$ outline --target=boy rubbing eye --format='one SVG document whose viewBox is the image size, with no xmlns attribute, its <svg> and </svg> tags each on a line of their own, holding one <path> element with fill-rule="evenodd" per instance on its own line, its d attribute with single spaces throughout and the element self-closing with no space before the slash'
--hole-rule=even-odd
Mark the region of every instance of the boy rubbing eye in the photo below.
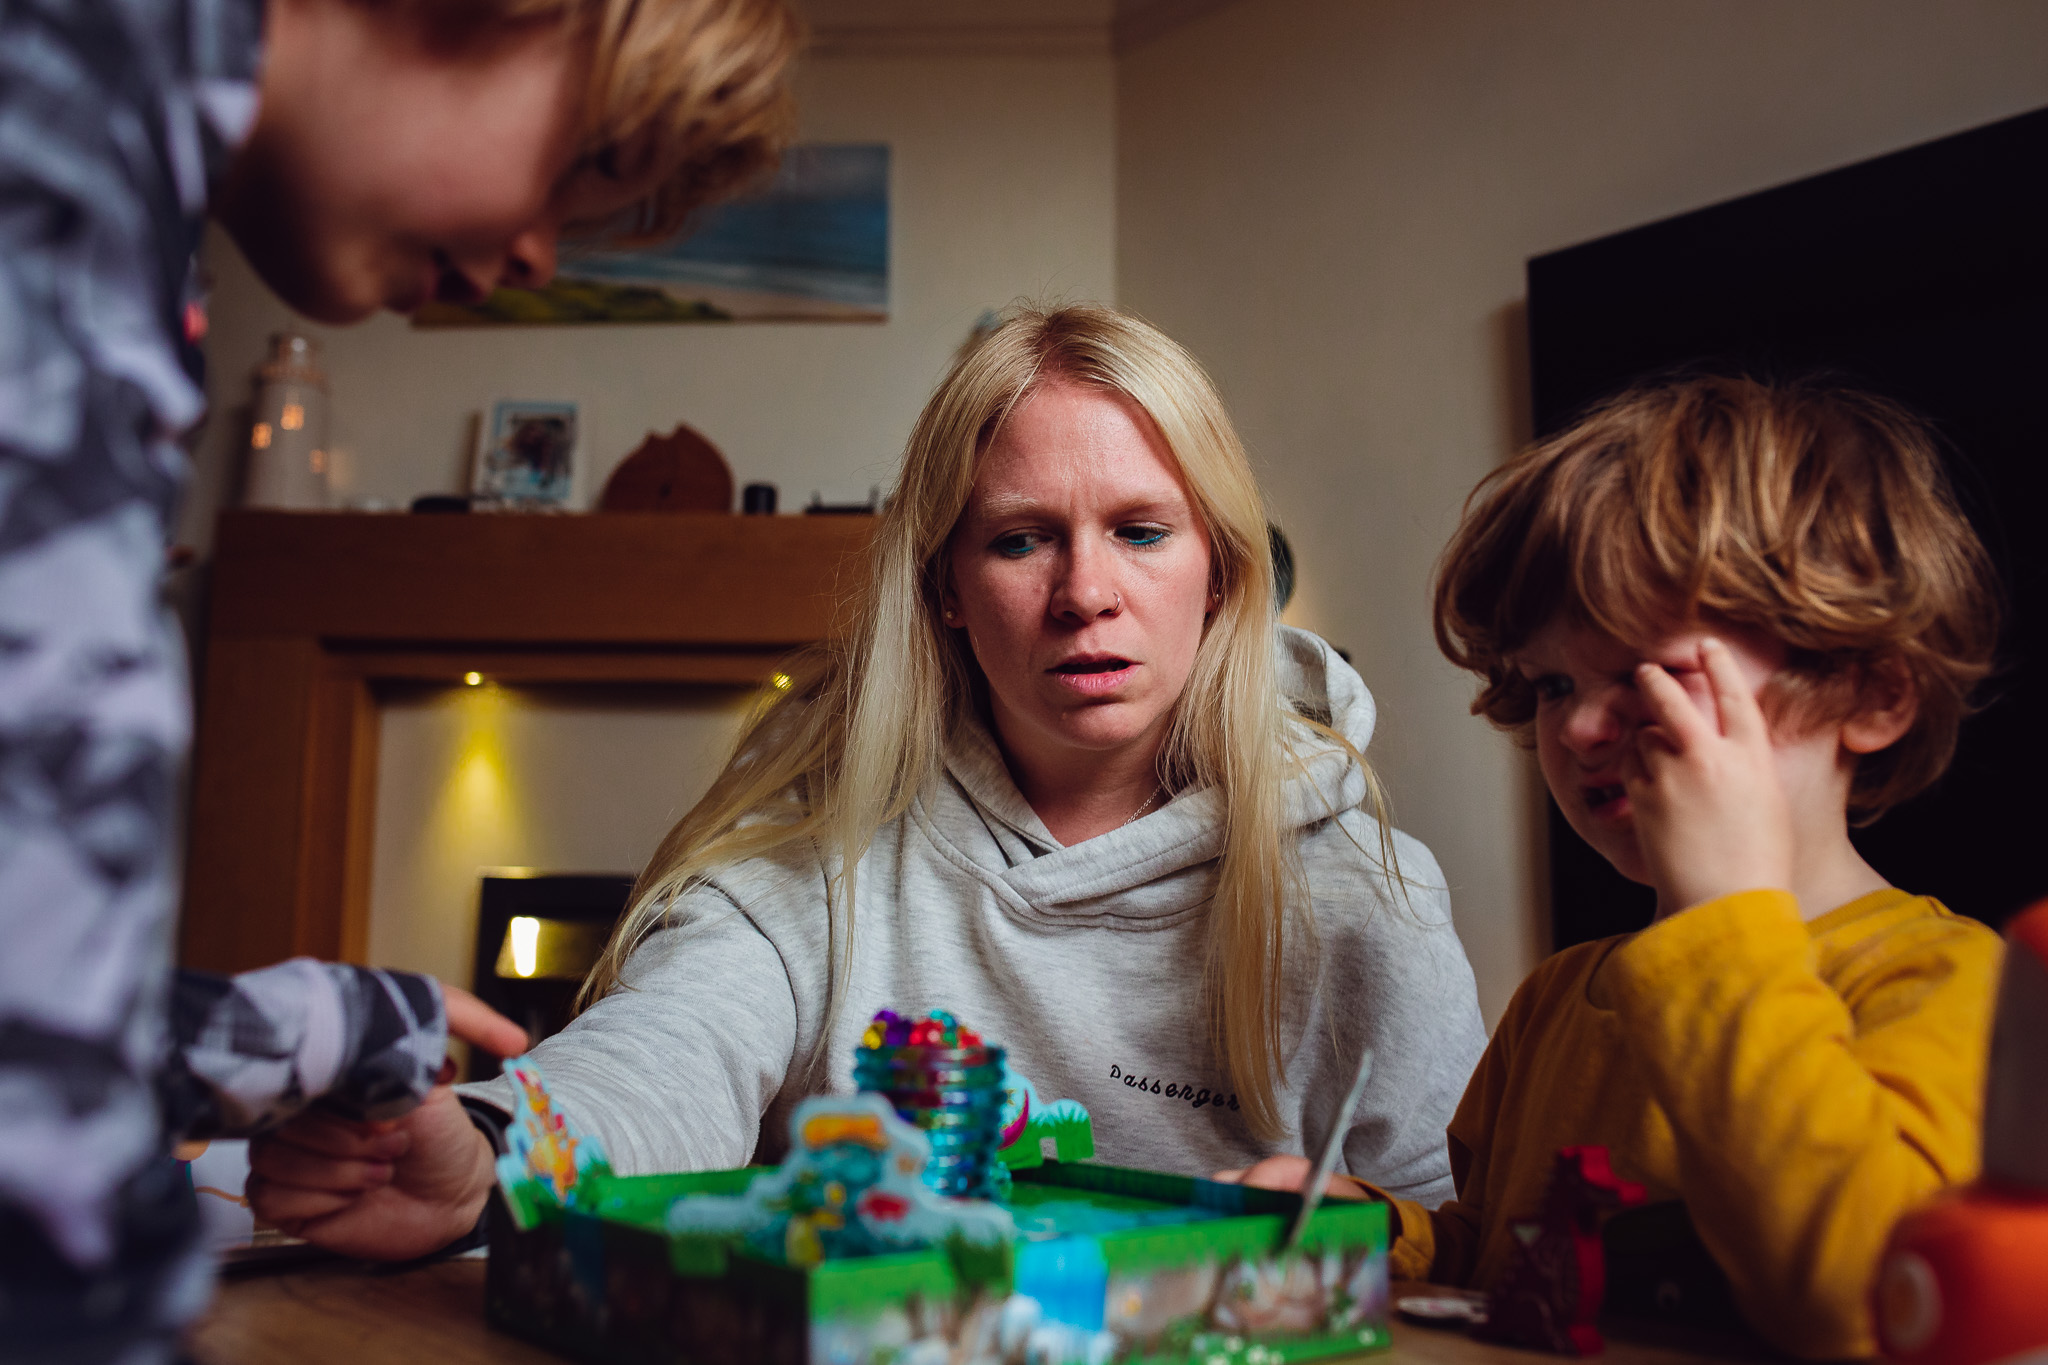
<svg viewBox="0 0 2048 1365">
<path fill-rule="evenodd" d="M 1623 874 L 1657 891 L 1656 923 L 1639 934 L 1574 946 L 1541 965 L 1510 1003 L 1447 1131 L 1458 1197 L 1433 1211 L 1400 1200 L 1395 1275 L 1488 1289 L 1505 1273 L 1514 1243 L 1508 1224 L 1537 1210 L 1560 1146 L 1604 1144 L 1620 1176 L 1645 1183 L 1652 1201 L 1680 1201 L 1749 1324 L 1787 1353 L 1828 1360 L 1876 1353 L 1867 1295 L 1885 1237 L 1900 1213 L 1976 1173 L 1986 1046 L 2000 947 L 1989 929 L 1888 883 L 1855 852 L 1848 830 L 1931 784 L 1948 762 L 1970 692 L 1990 667 L 1998 612 L 1988 556 L 1949 496 L 1929 434 L 1910 414 L 1871 396 L 1821 387 L 1699 377 L 1636 388 L 1511 461 L 1478 487 L 1439 569 L 1435 624 L 1446 655 L 1485 680 L 1474 710 L 1532 742 L 1551 793 L 1573 827 Z M 1283 1186 L 1303 1173 L 1271 1162 L 1244 1178 Z"/>
<path fill-rule="evenodd" d="M 181 442 L 201 418 L 204 303 L 192 254 L 211 210 L 286 304 L 327 323 L 548 282 L 562 236 L 658 236 L 772 164 L 792 124 L 786 76 L 799 31 L 783 0 L 12 0 L 0 14 L 0 491 L 0 917 L 0 1082 L 11 1116 L 0 1162 L 0 1349 L 9 1358 L 138 1364 L 173 1357 L 181 1329 L 204 1305 L 208 1269 L 188 1181 L 168 1160 L 167 1118 L 233 1130 L 280 1118 L 321 1090 L 404 1105 L 430 1091 L 448 1031 L 496 1048 L 519 1046 L 518 1028 L 428 979 L 297 963 L 223 983 L 182 979 L 168 1008 L 177 788 L 189 731 L 183 656 L 157 605 L 157 577 L 187 469 Z"/>
</svg>

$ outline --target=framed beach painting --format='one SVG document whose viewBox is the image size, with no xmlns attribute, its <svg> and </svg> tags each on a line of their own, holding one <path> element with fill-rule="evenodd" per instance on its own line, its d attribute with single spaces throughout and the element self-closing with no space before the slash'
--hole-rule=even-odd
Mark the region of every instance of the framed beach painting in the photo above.
<svg viewBox="0 0 2048 1365">
<path fill-rule="evenodd" d="M 746 197 L 707 209 L 684 237 L 666 244 L 627 250 L 565 249 L 556 278 L 543 290 L 499 289 L 474 306 L 432 302 L 414 316 L 416 327 L 522 324 L 771 321 L 886 321 L 889 295 L 889 147 L 884 144 L 805 144 L 790 149 L 773 181 Z"/>
</svg>

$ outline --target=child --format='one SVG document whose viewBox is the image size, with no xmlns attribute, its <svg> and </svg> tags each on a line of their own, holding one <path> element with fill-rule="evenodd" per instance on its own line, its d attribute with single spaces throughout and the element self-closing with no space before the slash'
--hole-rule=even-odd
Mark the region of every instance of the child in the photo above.
<svg viewBox="0 0 2048 1365">
<path fill-rule="evenodd" d="M 0 1158 L 0 1353 L 11 1359 L 143 1362 L 171 1357 L 181 1328 L 204 1304 L 207 1276 L 189 1189 L 165 1151 L 166 1112 L 233 1126 L 286 1112 L 313 1087 L 337 1083 L 370 1110 L 417 1097 L 438 1066 L 444 1029 L 517 1039 L 518 1031 L 426 980 L 301 966 L 235 985 L 192 983 L 179 1002 L 196 1049 L 170 1068 L 169 947 L 175 902 L 177 797 L 189 726 L 183 654 L 157 606 L 157 579 L 187 466 L 181 442 L 200 418 L 204 299 L 192 253 L 211 210 L 286 304 L 329 323 L 548 280 L 563 233 L 659 233 L 771 163 L 791 123 L 785 73 L 798 32 L 783 0 L 34 0 L 0 7 L 0 119 L 0 641 L 0 1094 L 7 1095 L 11 1132 Z"/>
<path fill-rule="evenodd" d="M 1573 827 L 1624 874 L 1657 890 L 1657 921 L 1642 933 L 1579 945 L 1544 962 L 1512 999 L 1447 1131 L 1458 1196 L 1433 1212 L 1400 1200 L 1395 1276 L 1490 1288 L 1511 1262 L 1510 1222 L 1536 1211 L 1560 1146 L 1605 1144 L 1620 1176 L 1645 1183 L 1651 1201 L 1680 1200 L 1748 1322 L 1784 1351 L 1822 1359 L 1874 1354 L 1866 1297 L 1885 1235 L 1902 1211 L 1975 1174 L 1986 1042 L 2000 946 L 1989 929 L 1887 884 L 1855 851 L 1848 830 L 1928 786 L 1948 763 L 1969 692 L 1990 666 L 1997 614 L 1988 557 L 1950 498 L 1927 430 L 1895 405 L 1853 391 L 1696 377 L 1637 387 L 1505 465 L 1477 489 L 1439 570 L 1435 624 L 1445 654 L 1485 679 L 1475 710 L 1533 743 L 1551 793 Z M 1246 1177 L 1268 1185 L 1301 1176 L 1269 1167 Z"/>
</svg>

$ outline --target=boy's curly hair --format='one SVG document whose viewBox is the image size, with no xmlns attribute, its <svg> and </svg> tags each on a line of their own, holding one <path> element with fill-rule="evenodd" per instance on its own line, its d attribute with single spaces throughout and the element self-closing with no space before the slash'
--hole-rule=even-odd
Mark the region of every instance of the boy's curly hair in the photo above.
<svg viewBox="0 0 2048 1365">
<path fill-rule="evenodd" d="M 1864 823 L 1931 784 L 1948 765 L 1973 690 L 1991 669 L 1999 622 L 1999 593 L 1990 558 L 1951 494 L 1935 438 L 1924 422 L 1889 400 L 1817 380 L 1780 383 L 1723 375 L 1685 375 L 1640 384 L 1593 408 L 1570 428 L 1521 452 L 1479 484 L 1438 567 L 1434 588 L 1435 633 L 1445 656 L 1486 680 L 1472 710 L 1526 738 L 1536 710 L 1535 692 L 1513 663 L 1515 652 L 1559 614 L 1639 648 L 1695 617 L 1756 628 L 1783 642 L 1790 658 L 1766 698 L 1774 717 L 1824 723 L 1846 718 L 1873 699 L 1909 686 L 1918 703 L 1915 722 L 1900 742 L 1862 759 L 1852 787 L 1850 812 Z"/>
</svg>

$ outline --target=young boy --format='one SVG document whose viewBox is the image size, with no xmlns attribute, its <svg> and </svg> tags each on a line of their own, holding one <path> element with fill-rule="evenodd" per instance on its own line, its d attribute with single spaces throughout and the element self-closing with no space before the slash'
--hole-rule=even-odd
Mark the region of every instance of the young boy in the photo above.
<svg viewBox="0 0 2048 1365">
<path fill-rule="evenodd" d="M 23 0 L 0 11 L 0 502 L 0 1037 L 0 1085 L 10 1124 L 0 1155 L 0 1356 L 20 1360 L 145 1362 L 168 1358 L 209 1284 L 189 1189 L 165 1152 L 165 1116 L 232 1128 L 276 1118 L 321 1089 L 337 1089 L 364 1114 L 417 1100 L 438 1071 L 444 1028 L 502 1047 L 519 1031 L 424 979 L 303 963 L 179 992 L 181 1062 L 167 1068 L 177 789 L 190 724 L 182 655 L 155 599 L 168 529 L 187 471 L 181 442 L 200 418 L 204 299 L 192 255 L 209 208 L 288 305 L 329 323 L 548 280 L 561 234 L 662 234 L 772 161 L 792 122 L 785 78 L 798 30 L 782 0 Z"/>
<path fill-rule="evenodd" d="M 1989 929 L 1887 884 L 1849 842 L 1849 828 L 1927 787 L 1948 763 L 1971 688 L 1989 669 L 1996 630 L 1995 584 L 1983 548 L 1948 493 L 1926 429 L 1894 405 L 1853 391 L 1699 377 L 1636 388 L 1505 465 L 1477 489 L 1439 570 L 1435 625 L 1445 654 L 1485 680 L 1474 710 L 1532 742 L 1551 793 L 1574 828 L 1622 873 L 1657 890 L 1657 922 L 1641 933 L 1576 946 L 1544 962 L 1512 999 L 1447 1131 L 1458 1197 L 1434 1211 L 1400 1201 L 1395 1276 L 1489 1288 L 1503 1275 L 1515 1246 L 1509 1223 L 1537 1211 L 1560 1146 L 1604 1144 L 1620 1177 L 1644 1182 L 1651 1201 L 1680 1200 L 1746 1320 L 1780 1349 L 1813 1359 L 1874 1355 L 1867 1294 L 1886 1234 L 1904 1210 L 1975 1174 L 1986 1046 L 2000 947 Z M 1247 1172 L 1258 1184 L 1301 1179 L 1292 1167 Z"/>
</svg>

